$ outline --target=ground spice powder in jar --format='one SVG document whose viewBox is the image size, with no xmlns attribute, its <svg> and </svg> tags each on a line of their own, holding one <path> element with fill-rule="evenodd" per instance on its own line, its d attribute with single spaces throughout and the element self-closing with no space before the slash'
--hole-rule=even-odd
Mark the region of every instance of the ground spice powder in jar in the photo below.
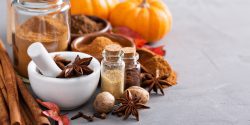
<svg viewBox="0 0 250 125">
<path fill-rule="evenodd" d="M 125 64 L 122 58 L 123 53 L 121 51 L 121 46 L 116 44 L 113 44 L 106 46 L 104 51 L 103 52 L 103 59 L 101 63 L 101 87 L 102 91 L 106 91 L 111 93 L 116 99 L 121 97 L 124 91 L 124 80 Z"/>
<path fill-rule="evenodd" d="M 126 47 L 122 48 L 122 50 L 124 54 L 123 61 L 124 59 L 125 65 L 125 90 L 130 87 L 133 86 L 140 86 L 140 65 L 138 61 L 136 61 L 140 58 L 139 57 L 138 53 L 136 53 L 136 49 L 133 47 Z"/>
<path fill-rule="evenodd" d="M 58 19 L 56 19 L 51 16 L 42 16 L 36 17 L 36 16 L 31 18 L 26 21 L 21 25 L 16 28 L 15 37 L 15 41 L 14 39 L 13 44 L 14 62 L 15 68 L 20 75 L 26 77 L 27 77 L 27 66 L 31 59 L 29 57 L 26 52 L 28 47 L 34 42 L 42 42 L 42 44 L 46 47 L 49 52 L 58 51 L 63 51 L 67 50 L 68 44 L 70 37 L 70 35 L 69 28 Z"/>
<path fill-rule="evenodd" d="M 137 68 L 133 68 L 131 69 L 125 69 L 125 90 L 132 86 L 140 86 L 140 72 Z"/>
<path fill-rule="evenodd" d="M 115 98 L 119 98 L 123 93 L 124 91 L 124 73 L 120 70 L 106 70 L 103 74 L 101 78 L 102 82 L 102 86 L 101 84 L 102 90 L 104 90 L 110 92 Z"/>
</svg>

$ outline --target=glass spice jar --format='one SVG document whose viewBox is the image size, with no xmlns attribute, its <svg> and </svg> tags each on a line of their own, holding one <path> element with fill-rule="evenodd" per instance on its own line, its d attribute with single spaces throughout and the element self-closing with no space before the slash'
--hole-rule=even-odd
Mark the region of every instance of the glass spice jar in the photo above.
<svg viewBox="0 0 250 125">
<path fill-rule="evenodd" d="M 123 60 L 122 59 L 123 54 L 121 50 L 121 46 L 115 44 L 111 44 L 111 45 L 106 46 L 103 52 L 103 59 L 101 62 L 101 87 L 102 91 L 106 91 L 111 93 L 116 99 L 121 97 L 124 91 L 124 76 L 125 64 Z"/>
<path fill-rule="evenodd" d="M 13 18 L 12 20 L 13 16 L 13 8 L 11 7 L 12 1 L 13 0 L 6 0 L 7 6 L 7 16 L 8 14 L 7 19 L 7 31 L 6 36 L 7 42 L 10 46 L 12 43 L 12 36 L 13 38 L 12 34 L 13 36 L 12 32 L 14 27 L 13 26 Z"/>
<path fill-rule="evenodd" d="M 130 87 L 133 86 L 140 86 L 140 77 L 141 69 L 139 61 L 138 63 L 139 55 L 140 54 L 136 53 L 136 49 L 132 47 L 124 47 L 126 48 L 122 48 L 122 50 L 124 54 L 123 61 L 124 59 L 125 65 L 125 90 Z"/>
<path fill-rule="evenodd" d="M 27 49 L 32 43 L 37 42 L 41 42 L 46 48 L 50 52 L 59 51 L 63 51 L 67 50 L 70 39 L 70 4 L 68 0 L 13 0 L 12 4 L 13 8 L 14 16 L 14 25 L 13 38 L 12 42 L 13 44 L 14 66 L 17 72 L 23 77 L 27 77 L 27 66 L 31 59 L 29 57 L 27 53 Z"/>
</svg>

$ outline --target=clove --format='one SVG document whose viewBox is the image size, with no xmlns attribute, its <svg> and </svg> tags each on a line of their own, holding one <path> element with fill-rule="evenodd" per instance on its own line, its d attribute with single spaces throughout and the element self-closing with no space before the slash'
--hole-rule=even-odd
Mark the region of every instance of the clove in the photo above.
<svg viewBox="0 0 250 125">
<path fill-rule="evenodd" d="M 112 115 L 115 115 L 119 117 L 121 117 L 125 114 L 118 112 L 120 113 L 116 113 L 112 112 Z"/>
<path fill-rule="evenodd" d="M 94 121 L 93 120 L 93 116 L 88 116 L 82 113 L 83 112 L 78 112 L 78 114 L 72 117 L 71 120 L 74 120 L 80 118 L 80 117 L 85 119 L 90 122 Z"/>
<path fill-rule="evenodd" d="M 98 113 L 94 113 L 94 115 L 93 116 L 97 118 L 104 119 L 106 119 L 107 115 L 106 113 L 100 113 L 102 114 Z"/>
<path fill-rule="evenodd" d="M 82 115 L 79 111 L 78 114 L 77 114 L 70 119 L 73 120 L 80 118 Z"/>
</svg>

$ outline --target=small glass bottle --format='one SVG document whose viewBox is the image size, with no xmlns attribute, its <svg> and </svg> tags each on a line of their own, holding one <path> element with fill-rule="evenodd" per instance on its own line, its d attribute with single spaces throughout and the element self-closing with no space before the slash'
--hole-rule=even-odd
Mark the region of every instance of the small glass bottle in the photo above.
<svg viewBox="0 0 250 125">
<path fill-rule="evenodd" d="M 124 54 L 123 61 L 124 59 L 125 65 L 125 89 L 126 89 L 132 86 L 140 86 L 140 63 L 138 62 L 139 56 L 139 55 L 140 54 L 136 53 L 136 49 L 132 47 L 126 47 L 122 49 L 122 50 Z"/>
<path fill-rule="evenodd" d="M 111 93 L 116 99 L 121 97 L 124 91 L 124 78 L 125 64 L 123 60 L 122 59 L 123 54 L 119 45 L 113 44 L 105 47 L 105 49 L 103 52 L 103 59 L 101 63 L 101 87 L 102 91 L 106 91 Z"/>
<path fill-rule="evenodd" d="M 49 52 L 62 51 L 66 51 L 68 47 L 70 40 L 70 4 L 68 0 L 13 0 L 12 4 L 13 8 L 14 18 L 13 36 L 12 40 L 13 44 L 14 65 L 16 70 L 21 76 L 26 77 L 28 76 L 27 70 L 27 66 L 31 59 L 29 57 L 27 53 L 27 49 L 32 43 L 37 42 L 41 42 L 46 48 Z"/>
<path fill-rule="evenodd" d="M 12 39 L 13 35 L 12 37 L 13 34 L 12 34 L 14 26 L 13 23 L 14 25 L 13 20 L 14 22 L 13 18 L 14 14 L 13 13 L 13 7 L 12 9 L 11 4 L 13 0 L 6 0 L 7 4 L 7 31 L 6 36 L 7 42 L 10 46 L 12 43 Z"/>
</svg>

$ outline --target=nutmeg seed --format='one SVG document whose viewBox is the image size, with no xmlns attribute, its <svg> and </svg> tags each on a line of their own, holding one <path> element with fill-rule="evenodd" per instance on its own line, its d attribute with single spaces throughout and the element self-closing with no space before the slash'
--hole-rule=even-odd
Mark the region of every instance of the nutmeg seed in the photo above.
<svg viewBox="0 0 250 125">
<path fill-rule="evenodd" d="M 144 89 L 144 88 L 137 86 L 133 86 L 129 88 L 125 91 L 130 91 L 131 94 L 135 97 L 139 97 L 140 99 L 140 101 L 139 102 L 143 104 L 146 104 L 149 100 L 149 92 Z"/>
<path fill-rule="evenodd" d="M 93 106 L 96 111 L 96 112 L 101 113 L 107 113 L 111 111 L 114 106 L 115 102 L 115 99 L 113 95 L 108 92 L 103 92 L 101 93 L 100 93 L 97 95 L 93 104 Z"/>
</svg>

